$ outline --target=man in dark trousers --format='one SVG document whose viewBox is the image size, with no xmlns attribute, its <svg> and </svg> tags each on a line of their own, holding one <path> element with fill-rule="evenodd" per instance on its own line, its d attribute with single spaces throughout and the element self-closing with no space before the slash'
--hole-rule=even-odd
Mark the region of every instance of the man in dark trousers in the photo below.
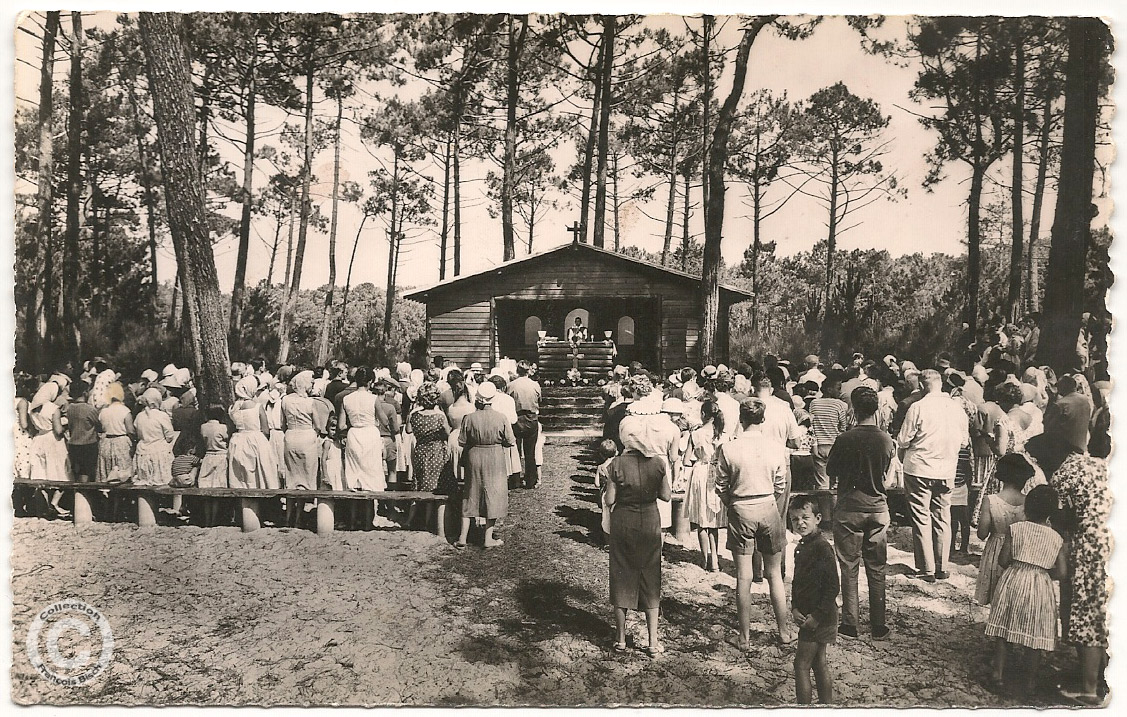
<svg viewBox="0 0 1127 717">
<path fill-rule="evenodd" d="M 867 386 L 855 388 L 851 398 L 857 425 L 837 437 L 829 453 L 826 469 L 828 475 L 838 480 L 838 495 L 834 518 L 834 543 L 841 574 L 842 615 L 839 633 L 857 638 L 859 621 L 858 588 L 859 566 L 863 559 L 868 585 L 870 630 L 874 639 L 886 639 L 889 632 L 886 623 L 885 581 L 887 562 L 887 532 L 890 522 L 885 485 L 885 479 L 895 451 L 895 442 L 875 424 L 879 403 L 877 393 Z"/>
<path fill-rule="evenodd" d="M 540 385 L 530 377 L 531 365 L 523 360 L 517 363 L 517 377 L 509 384 L 507 392 L 514 400 L 517 413 L 517 422 L 514 427 L 519 451 L 524 464 L 524 484 L 526 488 L 536 488 L 541 484 L 535 455 L 540 426 L 538 420 L 541 391 Z"/>
</svg>

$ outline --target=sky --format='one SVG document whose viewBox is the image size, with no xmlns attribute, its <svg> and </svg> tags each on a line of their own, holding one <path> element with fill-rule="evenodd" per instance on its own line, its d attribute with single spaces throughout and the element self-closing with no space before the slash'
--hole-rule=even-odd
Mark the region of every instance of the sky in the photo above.
<svg viewBox="0 0 1127 717">
<path fill-rule="evenodd" d="M 860 224 L 838 237 L 839 249 L 885 249 L 893 254 L 942 252 L 954 254 L 965 252 L 967 172 L 959 163 L 947 166 L 946 179 L 930 190 L 921 186 L 928 169 L 925 156 L 935 143 L 935 134 L 921 125 L 915 115 L 931 111 L 908 99 L 919 66 L 896 64 L 863 51 L 858 36 L 841 17 L 827 17 L 808 39 L 793 41 L 767 31 L 760 34 L 752 48 L 744 98 L 761 89 L 798 101 L 840 80 L 855 94 L 876 101 L 890 120 L 882 138 L 892 140 L 883 162 L 894 170 L 908 195 L 894 202 L 881 200 L 851 216 L 849 224 Z M 502 260 L 502 222 L 490 215 L 491 202 L 485 196 L 486 162 L 470 161 L 463 164 L 463 274 L 498 266 Z M 353 243 L 358 239 L 352 283 L 386 284 L 388 248 L 383 220 L 368 221 L 358 235 L 362 216 L 357 205 L 341 202 L 337 249 L 337 284 L 343 285 Z M 826 212 L 815 200 L 799 195 L 763 223 L 763 240 L 776 242 L 779 255 L 808 250 L 826 235 Z M 409 230 L 400 260 L 399 287 L 424 287 L 438 281 L 438 226 Z M 665 189 L 660 186 L 654 200 L 626 203 L 621 216 L 623 243 L 661 252 Z M 727 264 L 737 264 L 752 240 L 746 186 L 729 180 L 722 252 Z M 361 140 L 356 121 L 344 122 L 341 178 L 367 185 L 367 175 L 387 159 Z M 566 227 L 578 219 L 578 202 L 563 196 L 561 205 L 538 222 L 533 252 L 570 242 Z M 266 276 L 276 227 L 271 217 L 254 217 L 246 279 L 253 284 Z M 17 56 L 29 62 L 17 64 L 17 107 L 37 96 L 38 42 L 17 32 Z M 328 281 L 328 234 L 310 229 L 301 286 L 312 289 Z M 327 217 L 330 209 L 332 148 L 315 156 L 313 198 Z M 214 244 L 221 289 L 228 292 L 233 282 L 238 237 L 227 235 Z M 259 108 L 260 145 L 278 145 L 277 132 L 286 121 L 300 123 L 300 117 Z M 241 149 L 219 136 L 240 137 L 242 129 L 232 125 L 213 134 L 217 149 L 239 179 L 241 175 Z M 716 45 L 734 49 L 740 36 L 738 19 L 719 17 L 716 25 L 723 28 Z M 163 281 L 174 277 L 175 263 L 170 239 L 166 238 L 159 251 L 158 272 Z M 689 228 L 696 239 L 704 239 L 699 185 L 690 194 L 694 209 Z M 880 32 L 882 38 L 905 38 L 910 19 L 893 15 Z M 655 14 L 644 19 L 645 25 L 681 30 L 686 20 L 679 16 Z M 566 142 L 552 153 L 558 167 L 566 167 L 574 156 L 574 145 Z M 257 160 L 255 184 L 260 188 L 275 169 L 267 159 Z M 721 102 L 730 89 L 733 62 L 729 61 L 715 92 Z M 274 281 L 282 280 L 287 229 L 283 228 Z M 420 95 L 426 84 L 416 80 L 397 92 L 407 99 Z M 86 20 L 87 26 L 112 27 L 113 13 L 102 13 Z M 433 205 L 440 208 L 441 170 L 427 166 L 423 170 L 439 182 Z M 1047 237 L 1054 202 L 1048 196 L 1042 224 Z M 378 111 L 379 103 L 373 98 L 361 103 L 357 113 Z M 518 257 L 527 252 L 521 241 L 525 233 L 518 223 Z M 330 102 L 320 101 L 316 111 L 326 116 L 331 113 Z M 680 206 L 678 201 L 675 242 L 680 238 Z M 383 94 L 388 88 L 372 87 L 371 95 Z M 997 166 L 999 176 L 1009 171 L 1008 164 Z M 57 63 L 57 73 L 65 73 L 67 63 Z M 231 206 L 227 213 L 236 218 L 239 207 Z M 688 18 L 689 25 L 700 27 L 700 19 Z M 614 241 L 608 226 L 607 242 Z M 780 184 L 773 192 L 786 192 Z"/>
</svg>

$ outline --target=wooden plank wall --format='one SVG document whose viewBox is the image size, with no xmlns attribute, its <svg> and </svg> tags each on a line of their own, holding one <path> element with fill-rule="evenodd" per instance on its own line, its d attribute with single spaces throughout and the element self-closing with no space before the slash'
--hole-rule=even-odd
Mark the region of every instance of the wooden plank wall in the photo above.
<svg viewBox="0 0 1127 717">
<path fill-rule="evenodd" d="M 582 303 L 581 296 L 614 297 L 662 297 L 661 370 L 667 372 L 699 362 L 699 312 L 696 293 L 679 281 L 662 279 L 614 265 L 593 255 L 581 255 L 568 252 L 555 256 L 556 261 L 541 261 L 503 275 L 485 275 L 460 285 L 455 289 L 437 293 L 427 300 L 428 332 L 432 355 L 440 355 L 463 366 L 475 361 L 491 366 L 493 348 L 491 299 L 559 299 L 575 297 L 577 305 Z M 648 317 L 634 317 L 644 322 Z"/>
</svg>

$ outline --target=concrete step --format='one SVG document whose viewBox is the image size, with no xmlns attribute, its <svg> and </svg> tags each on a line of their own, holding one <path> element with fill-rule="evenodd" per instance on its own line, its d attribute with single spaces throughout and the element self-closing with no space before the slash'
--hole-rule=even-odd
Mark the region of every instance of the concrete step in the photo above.
<svg viewBox="0 0 1127 717">
<path fill-rule="evenodd" d="M 581 409 L 596 409 L 601 411 L 605 403 L 601 396 L 544 396 L 540 402 L 541 411 Z"/>
</svg>

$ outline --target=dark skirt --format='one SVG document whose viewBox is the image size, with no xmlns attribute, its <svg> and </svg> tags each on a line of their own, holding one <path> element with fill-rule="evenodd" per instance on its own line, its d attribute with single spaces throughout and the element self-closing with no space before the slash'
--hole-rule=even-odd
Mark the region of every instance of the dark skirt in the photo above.
<svg viewBox="0 0 1127 717">
<path fill-rule="evenodd" d="M 466 449 L 463 458 L 465 465 L 465 483 L 462 510 L 463 517 L 470 518 L 478 517 L 492 519 L 504 517 L 507 513 L 508 503 L 508 485 L 507 462 L 504 447 L 498 444 L 472 446 Z"/>
<path fill-rule="evenodd" d="M 611 517 L 610 554 L 610 601 L 614 607 L 637 610 L 654 609 L 659 607 L 661 587 L 661 561 L 662 539 L 660 516 L 655 502 L 644 504 L 627 504 L 615 505 Z"/>
</svg>

